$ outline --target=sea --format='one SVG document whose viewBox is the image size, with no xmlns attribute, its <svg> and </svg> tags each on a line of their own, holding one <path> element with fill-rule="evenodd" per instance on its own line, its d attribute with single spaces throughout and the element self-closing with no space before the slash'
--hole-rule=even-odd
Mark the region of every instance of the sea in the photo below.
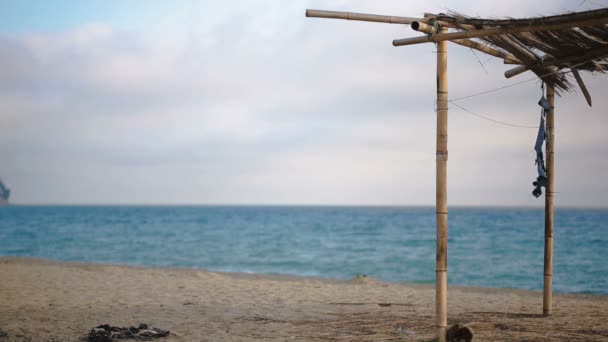
<svg viewBox="0 0 608 342">
<path fill-rule="evenodd" d="M 366 275 L 386 282 L 434 284 L 435 268 L 435 211 L 433 207 L 343 207 L 321 206 L 9 206 L 0 208 L 0 256 L 29 257 L 78 262 L 204 269 L 212 271 L 294 275 L 348 280 L 359 275 Z M 543 290 L 544 210 L 539 208 L 453 207 L 449 211 L 448 283 L 455 285 Z M 585 209 L 555 208 L 553 287 L 555 292 L 566 293 L 608 294 L 608 209 Z"/>
</svg>

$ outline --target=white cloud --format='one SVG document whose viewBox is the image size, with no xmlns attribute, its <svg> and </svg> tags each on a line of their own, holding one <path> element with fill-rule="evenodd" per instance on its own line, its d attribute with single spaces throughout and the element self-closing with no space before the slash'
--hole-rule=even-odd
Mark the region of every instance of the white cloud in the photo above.
<svg viewBox="0 0 608 342">
<path fill-rule="evenodd" d="M 167 20 L 157 22 L 154 12 L 142 14 L 137 30 L 126 30 L 103 23 L 91 23 L 62 32 L 0 35 L 0 148 L 2 176 L 13 189 L 15 203 L 244 203 L 433 204 L 434 194 L 434 117 L 435 57 L 433 45 L 393 48 L 392 39 L 416 34 L 404 26 L 304 18 L 304 8 L 325 8 L 325 2 L 242 2 L 220 8 L 191 6 L 188 11 L 178 9 Z M 534 171 L 532 146 L 535 131 L 495 125 L 452 107 L 450 114 L 450 202 L 457 204 L 542 204 L 530 196 Z M 586 108 L 580 96 L 569 95 L 558 101 L 557 186 L 567 190 L 557 204 L 607 205 L 603 193 L 608 187 L 601 177 L 608 169 L 599 159 L 605 159 L 607 142 L 602 128 L 608 119 L 601 113 L 608 101 L 599 95 L 607 89 L 603 77 L 588 80 L 595 102 L 593 110 Z M 561 8 L 549 2 L 490 3 L 469 1 L 456 4 L 406 4 L 400 1 L 362 2 L 332 2 L 332 9 L 414 16 L 447 8 L 480 15 L 536 15 L 549 5 L 557 13 Z M 539 89 L 533 82 L 460 102 L 464 107 L 499 120 L 522 124 L 537 123 Z M 506 67 L 497 61 L 486 62 L 487 75 L 469 50 L 450 45 L 450 98 L 454 98 L 519 81 L 501 78 Z"/>
</svg>

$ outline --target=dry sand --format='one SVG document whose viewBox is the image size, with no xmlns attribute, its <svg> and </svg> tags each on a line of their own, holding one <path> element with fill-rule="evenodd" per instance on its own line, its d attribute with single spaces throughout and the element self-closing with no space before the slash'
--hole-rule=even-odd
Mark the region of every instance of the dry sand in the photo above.
<svg viewBox="0 0 608 342">
<path fill-rule="evenodd" d="M 171 331 L 171 336 L 160 341 L 336 340 L 373 341 L 379 340 L 430 341 L 434 333 L 434 287 L 425 285 L 390 284 L 368 279 L 358 279 L 348 282 L 297 277 L 231 274 L 183 269 L 167 269 L 69 263 L 29 259 L 0 258 L 0 341 L 81 341 L 92 327 L 105 323 L 122 326 L 144 323 Z M 542 318 L 542 293 L 529 291 L 449 287 L 449 323 L 465 323 L 475 331 L 474 341 L 608 341 L 608 296 L 554 295 L 554 316 Z"/>
</svg>

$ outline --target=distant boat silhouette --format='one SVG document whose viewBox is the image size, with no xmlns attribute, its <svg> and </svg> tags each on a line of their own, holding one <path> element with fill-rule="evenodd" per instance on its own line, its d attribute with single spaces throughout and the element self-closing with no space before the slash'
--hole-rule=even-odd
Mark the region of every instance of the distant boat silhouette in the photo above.
<svg viewBox="0 0 608 342">
<path fill-rule="evenodd" d="M 7 205 L 9 204 L 9 199 L 11 190 L 5 186 L 1 179 L 0 181 L 0 206 Z"/>
</svg>

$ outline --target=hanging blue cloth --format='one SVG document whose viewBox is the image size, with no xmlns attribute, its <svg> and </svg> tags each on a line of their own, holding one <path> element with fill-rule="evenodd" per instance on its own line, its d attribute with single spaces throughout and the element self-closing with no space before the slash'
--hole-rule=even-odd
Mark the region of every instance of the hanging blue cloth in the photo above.
<svg viewBox="0 0 608 342">
<path fill-rule="evenodd" d="M 542 187 L 546 187 L 547 183 L 547 177 L 542 147 L 546 139 L 546 127 L 545 120 L 546 114 L 551 108 L 549 103 L 543 95 L 538 103 L 541 108 L 541 112 L 540 123 L 535 144 L 536 158 L 536 162 L 538 174 L 537 180 L 533 182 L 534 189 L 532 193 L 537 199 L 542 193 Z"/>
</svg>

